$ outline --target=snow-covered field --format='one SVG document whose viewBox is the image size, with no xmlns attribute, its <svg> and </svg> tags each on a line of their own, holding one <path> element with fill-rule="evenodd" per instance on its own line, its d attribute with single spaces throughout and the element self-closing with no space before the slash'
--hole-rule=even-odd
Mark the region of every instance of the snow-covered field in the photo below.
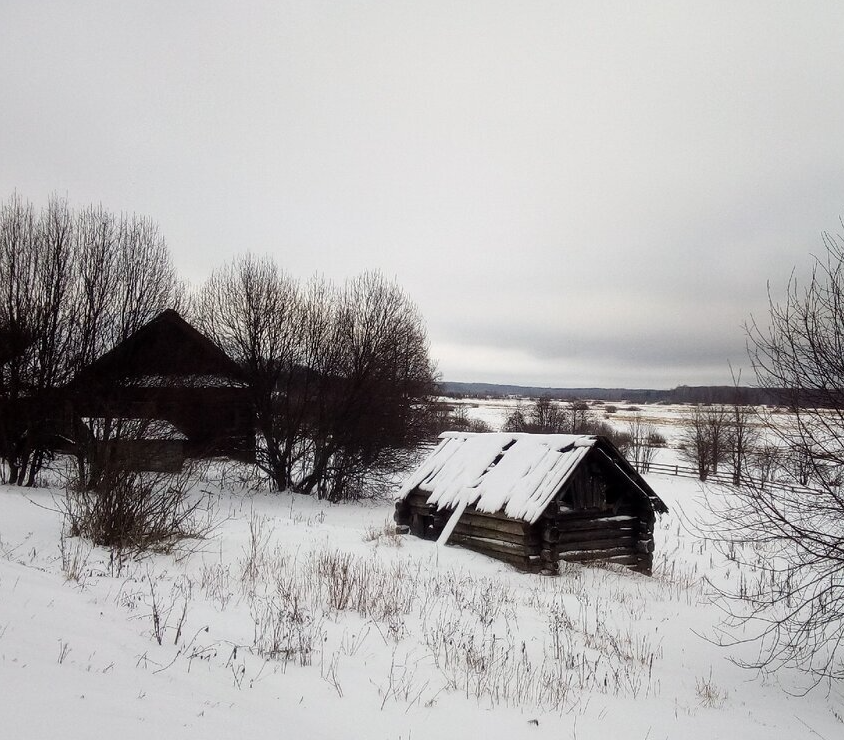
<svg viewBox="0 0 844 740">
<path fill-rule="evenodd" d="M 620 432 L 625 432 L 632 419 L 637 418 L 651 427 L 667 441 L 666 446 L 657 450 L 653 462 L 672 465 L 683 461 L 677 452 L 684 431 L 694 408 L 687 404 L 636 404 L 625 402 L 612 402 L 590 401 L 589 413 L 594 420 L 605 422 Z M 509 415 L 520 405 L 526 410 L 531 406 L 531 400 L 510 398 L 490 399 L 464 398 L 460 399 L 443 398 L 444 401 L 461 409 L 467 418 L 480 420 L 487 424 L 492 431 L 500 431 Z M 771 422 L 787 424 L 793 421 L 793 417 L 785 412 L 767 416 Z M 763 413 L 758 418 L 750 420 L 757 428 L 764 438 L 765 434 L 761 421 Z"/>
<path fill-rule="evenodd" d="M 570 566 L 558 577 L 526 575 L 475 553 L 391 533 L 391 504 L 331 505 L 297 495 L 230 490 L 207 480 L 198 485 L 219 525 L 213 535 L 184 552 L 110 564 L 107 553 L 61 537 L 60 490 L 0 488 L 0 736 L 12 738 L 168 737 L 439 738 L 698 738 L 839 738 L 844 736 L 844 700 L 840 686 L 820 687 L 799 697 L 807 679 L 791 669 L 763 677 L 736 666 L 730 658 L 753 658 L 753 646 L 730 650 L 712 645 L 721 612 L 709 602 L 704 576 L 722 585 L 753 576 L 691 532 L 684 522 L 699 512 L 701 487 L 697 481 L 652 475 L 648 480 L 672 509 L 657 524 L 656 569 L 652 579 L 616 568 Z"/>
</svg>

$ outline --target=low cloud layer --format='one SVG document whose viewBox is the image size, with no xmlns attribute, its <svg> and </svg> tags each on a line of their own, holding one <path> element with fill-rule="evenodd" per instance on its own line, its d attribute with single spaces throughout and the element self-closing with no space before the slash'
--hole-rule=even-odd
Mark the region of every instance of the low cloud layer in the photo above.
<svg viewBox="0 0 844 740">
<path fill-rule="evenodd" d="M 762 1 L 713 4 L 508 2 L 256 2 L 243 7 L 221 2 L 104 5 L 85 0 L 73 4 L 5 3 L 0 10 L 0 196 L 16 191 L 38 202 L 54 191 L 76 203 L 101 202 L 110 209 L 143 212 L 160 222 L 181 271 L 196 283 L 239 251 L 270 253 L 295 276 L 321 273 L 338 280 L 373 267 L 397 278 L 424 312 L 442 375 L 451 379 L 558 385 L 670 386 L 680 383 L 729 383 L 729 364 L 744 359 L 743 322 L 766 312 L 767 282 L 780 292 L 794 267 L 804 272 L 824 230 L 841 230 L 844 193 L 844 46 L 840 42 L 844 8 L 840 3 L 774 4 Z"/>
</svg>

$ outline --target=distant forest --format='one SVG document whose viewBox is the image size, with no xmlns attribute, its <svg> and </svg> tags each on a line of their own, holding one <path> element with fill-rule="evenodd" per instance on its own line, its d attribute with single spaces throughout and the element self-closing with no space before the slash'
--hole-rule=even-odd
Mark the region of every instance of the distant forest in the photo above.
<svg viewBox="0 0 844 740">
<path fill-rule="evenodd" d="M 497 397 L 517 396 L 522 397 L 545 397 L 568 400 L 574 399 L 615 401 L 625 401 L 639 403 L 734 403 L 737 397 L 745 404 L 792 405 L 793 395 L 777 389 L 727 386 L 681 386 L 668 390 L 612 388 L 554 388 L 459 382 L 440 382 L 439 386 L 441 394 L 450 396 Z"/>
</svg>

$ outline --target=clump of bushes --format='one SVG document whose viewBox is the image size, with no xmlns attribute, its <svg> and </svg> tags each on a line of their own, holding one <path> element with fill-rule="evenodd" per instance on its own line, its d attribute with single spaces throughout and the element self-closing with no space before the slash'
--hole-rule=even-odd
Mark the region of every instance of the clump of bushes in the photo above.
<svg viewBox="0 0 844 740">
<path fill-rule="evenodd" d="M 198 515 L 202 500 L 189 495 L 190 478 L 193 471 L 171 474 L 125 470 L 115 470 L 103 475 L 89 486 L 74 482 L 67 487 L 64 505 L 65 529 L 67 536 L 88 538 L 93 544 L 124 553 L 152 551 L 170 551 L 180 540 L 205 536 L 212 525 Z"/>
</svg>

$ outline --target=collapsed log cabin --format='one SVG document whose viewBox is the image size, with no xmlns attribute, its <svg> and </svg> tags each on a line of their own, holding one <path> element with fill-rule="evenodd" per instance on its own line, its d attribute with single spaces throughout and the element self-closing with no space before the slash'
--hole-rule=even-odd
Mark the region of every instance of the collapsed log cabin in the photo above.
<svg viewBox="0 0 844 740">
<path fill-rule="evenodd" d="M 598 436 L 545 434 L 493 433 L 478 434 L 445 432 L 433 452 L 406 481 L 397 495 L 395 522 L 417 536 L 458 545 L 511 564 L 527 572 L 557 573 L 559 561 L 620 563 L 642 573 L 651 574 L 653 559 L 655 514 L 669 511 L 664 503 L 607 438 Z"/>
</svg>

